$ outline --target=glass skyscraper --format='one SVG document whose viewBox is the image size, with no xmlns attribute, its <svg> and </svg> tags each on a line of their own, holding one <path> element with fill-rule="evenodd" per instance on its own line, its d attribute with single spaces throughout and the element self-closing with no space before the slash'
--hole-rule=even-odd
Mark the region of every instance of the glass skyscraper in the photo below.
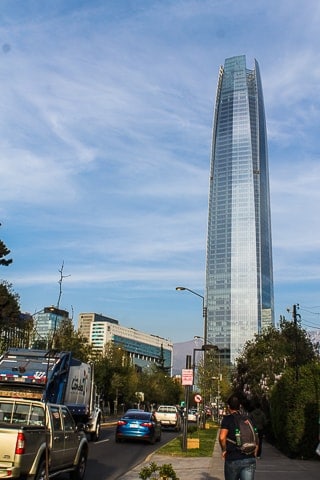
<svg viewBox="0 0 320 480">
<path fill-rule="evenodd" d="M 234 362 L 247 340 L 251 339 L 265 327 L 274 324 L 272 253 L 268 161 L 266 126 L 263 96 L 258 63 L 255 60 L 253 71 L 246 67 L 245 55 L 226 59 L 224 66 L 220 67 L 214 114 L 209 199 L 206 271 L 206 304 L 207 308 L 206 337 L 208 343 L 216 345 L 225 361 Z"/>
</svg>

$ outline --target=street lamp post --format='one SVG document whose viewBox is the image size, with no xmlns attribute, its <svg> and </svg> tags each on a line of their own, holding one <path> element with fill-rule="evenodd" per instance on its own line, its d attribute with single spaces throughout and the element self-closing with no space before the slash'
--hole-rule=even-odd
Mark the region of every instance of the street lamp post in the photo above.
<svg viewBox="0 0 320 480">
<path fill-rule="evenodd" d="M 207 342 L 207 308 L 205 305 L 205 297 L 202 295 L 186 287 L 181 286 L 177 286 L 176 289 L 178 291 L 187 291 L 201 298 L 202 299 L 202 303 L 203 309 L 202 307 L 204 322 L 204 344 L 208 343 Z"/>
<path fill-rule="evenodd" d="M 210 342 L 203 344 L 201 349 L 205 352 L 209 350 L 214 350 L 217 352 L 218 356 L 218 373 L 217 377 L 212 377 L 212 380 L 217 380 L 217 420 L 219 423 L 220 415 L 219 411 L 220 395 L 220 383 L 222 379 L 221 368 L 221 352 L 218 346 L 213 344 Z M 202 339 L 204 342 L 204 337 L 198 336 L 194 336 L 195 339 Z"/>
<path fill-rule="evenodd" d="M 205 297 L 197 292 L 186 287 L 181 286 L 177 286 L 176 289 L 178 291 L 187 291 L 193 294 L 202 299 L 202 313 L 204 320 L 204 342 L 206 345 L 207 341 L 207 308 L 205 304 Z M 193 365 L 195 362 L 195 350 L 193 353 Z M 204 351 L 204 363 L 206 363 L 206 351 Z M 194 377 L 195 371 L 195 365 L 192 366 L 193 370 L 193 377 Z M 203 401 L 204 407 L 206 403 L 206 399 L 204 397 Z M 204 425 L 205 423 L 205 413 L 204 415 Z M 194 378 L 193 379 L 193 384 L 194 382 Z"/>
</svg>

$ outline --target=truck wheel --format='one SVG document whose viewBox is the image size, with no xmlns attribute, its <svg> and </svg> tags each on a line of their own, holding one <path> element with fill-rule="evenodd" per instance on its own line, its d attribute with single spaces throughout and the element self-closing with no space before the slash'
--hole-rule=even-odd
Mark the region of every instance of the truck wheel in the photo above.
<svg viewBox="0 0 320 480">
<path fill-rule="evenodd" d="M 45 480 L 46 478 L 46 465 L 45 460 L 42 460 L 39 465 L 35 476 L 34 479 L 35 480 Z"/>
<path fill-rule="evenodd" d="M 70 473 L 70 480 L 82 480 L 84 479 L 87 461 L 87 452 L 83 450 L 82 449 L 78 463 L 74 471 Z"/>
<path fill-rule="evenodd" d="M 92 432 L 90 437 L 91 439 L 91 441 L 98 441 L 100 437 L 101 429 L 101 421 L 100 419 L 97 421 L 96 428 L 95 432 Z"/>
</svg>

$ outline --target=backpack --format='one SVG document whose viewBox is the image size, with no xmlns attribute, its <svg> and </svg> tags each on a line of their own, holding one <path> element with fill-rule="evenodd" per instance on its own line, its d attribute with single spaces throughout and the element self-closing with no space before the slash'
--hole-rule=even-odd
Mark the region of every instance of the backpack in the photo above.
<svg viewBox="0 0 320 480">
<path fill-rule="evenodd" d="M 228 438 L 227 437 L 227 441 L 233 443 L 240 452 L 244 454 L 249 455 L 253 454 L 255 450 L 258 443 L 258 435 L 255 428 L 252 423 L 251 419 L 246 415 L 237 413 L 233 415 L 235 426 L 235 432 L 236 442 Z"/>
</svg>

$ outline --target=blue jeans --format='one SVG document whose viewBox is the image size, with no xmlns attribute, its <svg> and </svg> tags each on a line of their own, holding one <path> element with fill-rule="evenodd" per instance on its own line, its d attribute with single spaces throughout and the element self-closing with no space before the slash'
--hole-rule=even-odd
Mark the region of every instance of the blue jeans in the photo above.
<svg viewBox="0 0 320 480">
<path fill-rule="evenodd" d="M 235 460 L 225 461 L 224 470 L 225 480 L 254 480 L 254 476 L 256 467 L 256 459 L 251 457 L 249 458 L 244 458 L 240 460 Z"/>
</svg>

